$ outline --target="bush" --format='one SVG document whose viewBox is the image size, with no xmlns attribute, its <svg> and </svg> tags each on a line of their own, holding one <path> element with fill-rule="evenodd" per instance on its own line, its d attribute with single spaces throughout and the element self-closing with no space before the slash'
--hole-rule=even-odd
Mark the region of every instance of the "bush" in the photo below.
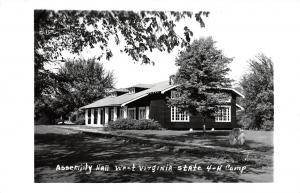
<svg viewBox="0 0 300 193">
<path fill-rule="evenodd" d="M 128 130 L 133 129 L 136 120 L 130 119 L 118 119 L 115 121 L 109 122 L 109 128 L 115 130 Z"/>
<path fill-rule="evenodd" d="M 78 125 L 84 125 L 85 123 L 85 115 L 84 111 L 76 111 L 72 113 L 71 113 L 70 117 L 70 121 L 75 124 Z"/>
<path fill-rule="evenodd" d="M 74 124 L 79 125 L 84 125 L 85 124 L 85 120 L 84 116 L 79 116 L 78 119 L 73 122 Z"/>
<path fill-rule="evenodd" d="M 115 121 L 109 123 L 109 128 L 113 130 L 157 130 L 161 129 L 161 127 L 159 123 L 153 120 L 149 119 L 136 120 L 132 119 L 119 119 Z"/>
<path fill-rule="evenodd" d="M 273 121 L 267 120 L 265 121 L 264 121 L 262 125 L 262 129 L 266 131 L 273 131 L 274 124 Z"/>
<path fill-rule="evenodd" d="M 136 130 L 159 130 L 161 129 L 161 125 L 158 122 L 151 119 L 143 119 L 141 120 L 137 120 L 134 126 Z"/>
</svg>

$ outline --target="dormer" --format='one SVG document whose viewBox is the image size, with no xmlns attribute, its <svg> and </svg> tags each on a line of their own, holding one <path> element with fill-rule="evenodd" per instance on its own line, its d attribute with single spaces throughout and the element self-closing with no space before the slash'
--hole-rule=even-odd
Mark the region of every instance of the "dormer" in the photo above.
<svg viewBox="0 0 300 193">
<path fill-rule="evenodd" d="M 129 94 L 133 94 L 150 88 L 154 85 L 148 84 L 138 84 L 136 85 L 135 85 L 131 87 L 128 88 Z"/>
<path fill-rule="evenodd" d="M 112 93 L 111 91 L 111 96 L 114 97 L 116 97 L 124 94 L 129 92 L 128 89 L 122 88 L 120 89 L 115 89 Z"/>
<path fill-rule="evenodd" d="M 135 92 L 135 87 L 132 87 L 128 89 L 130 91 L 127 93 L 131 94 L 134 94 Z"/>
</svg>

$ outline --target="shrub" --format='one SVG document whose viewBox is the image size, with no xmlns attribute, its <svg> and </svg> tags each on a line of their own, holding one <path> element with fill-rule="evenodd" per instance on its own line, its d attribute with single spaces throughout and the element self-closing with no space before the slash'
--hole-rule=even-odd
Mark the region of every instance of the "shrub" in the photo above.
<svg viewBox="0 0 300 193">
<path fill-rule="evenodd" d="M 140 120 L 137 120 L 134 126 L 134 129 L 139 130 L 159 130 L 161 129 L 161 125 L 158 122 L 151 119 L 144 119 Z"/>
<path fill-rule="evenodd" d="M 161 127 L 159 123 L 153 120 L 145 119 L 141 120 L 127 119 L 119 119 L 115 121 L 109 123 L 109 128 L 113 130 L 156 130 L 161 129 Z"/>
<path fill-rule="evenodd" d="M 274 125 L 273 121 L 267 120 L 265 121 L 264 121 L 262 125 L 262 129 L 266 131 L 272 131 L 274 126 Z"/>
<path fill-rule="evenodd" d="M 75 124 L 78 125 L 84 125 L 85 123 L 85 115 L 83 111 L 76 111 L 72 113 L 71 113 L 70 117 L 70 121 Z"/>
<path fill-rule="evenodd" d="M 118 119 L 115 121 L 113 121 L 109 123 L 109 128 L 115 130 L 129 130 L 134 128 L 135 122 L 137 120 L 129 119 Z"/>
<path fill-rule="evenodd" d="M 79 125 L 84 125 L 85 124 L 85 120 L 84 116 L 79 116 L 78 119 L 73 122 L 74 124 Z"/>
</svg>

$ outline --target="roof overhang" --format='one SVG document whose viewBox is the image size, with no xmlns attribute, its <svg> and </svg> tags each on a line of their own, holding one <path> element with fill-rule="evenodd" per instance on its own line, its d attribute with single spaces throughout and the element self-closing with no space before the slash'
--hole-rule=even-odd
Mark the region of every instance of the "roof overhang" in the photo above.
<svg viewBox="0 0 300 193">
<path fill-rule="evenodd" d="M 222 90 L 228 90 L 233 92 L 237 95 L 243 98 L 245 98 L 245 96 L 243 94 L 232 88 L 219 88 Z M 177 87 L 179 85 L 175 85 L 173 86 L 172 86 L 166 89 L 161 91 L 162 94 L 164 94 L 164 93 Z"/>
<path fill-rule="evenodd" d="M 162 94 L 164 94 L 164 93 L 177 87 L 177 85 L 174 85 L 170 87 L 161 91 Z"/>
<path fill-rule="evenodd" d="M 121 103 L 121 107 L 122 107 L 130 103 L 135 101 L 148 95 L 150 94 L 148 93 L 145 94 L 130 100 L 122 104 Z"/>
</svg>

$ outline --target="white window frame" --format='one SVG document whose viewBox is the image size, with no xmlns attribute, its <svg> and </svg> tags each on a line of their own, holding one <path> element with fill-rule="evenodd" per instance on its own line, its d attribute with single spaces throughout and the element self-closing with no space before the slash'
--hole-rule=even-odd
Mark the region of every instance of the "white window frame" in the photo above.
<svg viewBox="0 0 300 193">
<path fill-rule="evenodd" d="M 143 110 L 145 111 L 145 117 L 142 119 L 147 119 L 147 116 L 146 107 L 139 107 L 138 110 L 139 114 L 138 112 L 138 119 L 140 120 L 141 119 L 140 115 L 140 111 Z"/>
<path fill-rule="evenodd" d="M 229 105 L 221 105 L 217 107 L 220 108 L 224 108 L 222 109 L 226 108 L 225 115 L 226 113 L 227 120 L 223 120 L 223 115 L 222 117 L 223 112 L 220 113 L 219 110 L 221 109 L 218 109 L 217 114 L 215 118 L 215 122 L 231 122 L 231 106 Z M 221 116 L 218 115 L 222 114 L 221 115 Z M 227 110 L 228 108 L 228 112 Z"/>
<path fill-rule="evenodd" d="M 179 113 L 177 107 L 173 106 L 171 108 L 171 122 L 189 122 L 190 120 L 190 118 L 188 114 L 186 113 L 188 112 Z M 177 116 L 178 118 L 178 119 L 176 118 Z M 184 117 L 183 119 L 181 118 Z"/>
<path fill-rule="evenodd" d="M 188 116 L 187 112 L 179 113 L 177 107 L 173 106 L 171 108 L 171 122 L 188 122 L 190 121 L 189 114 Z M 171 93 L 171 98 L 175 98 L 178 97 L 178 92 L 177 94 L 175 90 L 172 90 Z M 178 117 L 178 119 L 175 118 Z M 183 119 L 181 118 L 184 117 Z"/>
<path fill-rule="evenodd" d="M 136 108 L 128 108 L 127 113 L 127 118 L 129 118 L 129 112 L 130 110 L 134 110 L 134 118 L 132 119 L 136 119 Z"/>
</svg>

